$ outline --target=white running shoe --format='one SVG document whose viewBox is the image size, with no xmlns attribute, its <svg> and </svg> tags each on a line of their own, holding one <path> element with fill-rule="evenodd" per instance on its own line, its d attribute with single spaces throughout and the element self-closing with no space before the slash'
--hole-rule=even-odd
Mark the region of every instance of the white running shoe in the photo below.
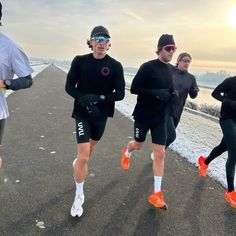
<svg viewBox="0 0 236 236">
<path fill-rule="evenodd" d="M 76 216 L 81 217 L 83 213 L 83 209 L 82 206 L 84 202 L 85 197 L 83 196 L 85 195 L 76 195 L 72 206 L 71 209 L 71 216 L 74 217 Z"/>
<path fill-rule="evenodd" d="M 153 152 L 152 152 L 150 157 L 153 162 L 154 160 L 154 156 Z"/>
</svg>

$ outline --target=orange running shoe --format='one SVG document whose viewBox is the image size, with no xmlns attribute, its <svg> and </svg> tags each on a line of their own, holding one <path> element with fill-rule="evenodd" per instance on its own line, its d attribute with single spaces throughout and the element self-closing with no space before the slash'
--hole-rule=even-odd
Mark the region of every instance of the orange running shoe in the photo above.
<svg viewBox="0 0 236 236">
<path fill-rule="evenodd" d="M 167 210 L 167 206 L 165 202 L 164 201 L 164 197 L 162 192 L 161 191 L 159 192 L 154 192 L 149 196 L 148 201 L 156 207 L 161 208 L 159 209 Z"/>
<path fill-rule="evenodd" d="M 228 189 L 225 194 L 225 198 L 227 202 L 229 202 L 233 208 L 236 208 L 236 192 L 235 191 L 229 192 L 228 193 Z"/>
<path fill-rule="evenodd" d="M 205 162 L 206 158 L 204 156 L 200 156 L 198 159 L 199 168 L 199 172 L 200 176 L 204 176 L 205 177 L 206 176 L 206 172 L 208 167 L 209 166 L 205 164 Z"/>
<path fill-rule="evenodd" d="M 122 169 L 127 170 L 129 169 L 130 165 L 130 157 L 126 156 L 126 152 L 128 148 L 126 147 L 124 147 L 121 154 L 121 160 L 120 164 Z"/>
</svg>

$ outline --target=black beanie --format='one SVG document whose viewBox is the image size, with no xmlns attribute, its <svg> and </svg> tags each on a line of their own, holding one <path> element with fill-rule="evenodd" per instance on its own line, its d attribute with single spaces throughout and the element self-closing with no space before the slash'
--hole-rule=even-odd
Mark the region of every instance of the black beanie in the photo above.
<svg viewBox="0 0 236 236">
<path fill-rule="evenodd" d="M 2 12 L 2 5 L 0 1 L 0 26 L 1 24 Z"/>
<path fill-rule="evenodd" d="M 158 51 L 159 50 L 165 46 L 168 45 L 175 45 L 174 38 L 173 40 L 173 35 L 165 34 L 163 34 L 159 39 L 157 46 Z"/>
</svg>

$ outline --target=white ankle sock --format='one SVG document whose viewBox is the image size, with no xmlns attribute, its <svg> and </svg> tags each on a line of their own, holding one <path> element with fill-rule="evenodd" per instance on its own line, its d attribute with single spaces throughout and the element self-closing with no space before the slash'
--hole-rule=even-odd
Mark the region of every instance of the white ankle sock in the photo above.
<svg viewBox="0 0 236 236">
<path fill-rule="evenodd" d="M 162 176 L 154 176 L 154 192 L 160 192 L 161 190 L 161 188 Z"/>
<path fill-rule="evenodd" d="M 76 184 L 76 195 L 84 195 L 83 189 L 84 181 L 80 183 L 75 182 Z"/>
<path fill-rule="evenodd" d="M 129 153 L 128 148 L 125 153 L 126 157 L 131 157 L 132 152 L 130 152 Z"/>
</svg>

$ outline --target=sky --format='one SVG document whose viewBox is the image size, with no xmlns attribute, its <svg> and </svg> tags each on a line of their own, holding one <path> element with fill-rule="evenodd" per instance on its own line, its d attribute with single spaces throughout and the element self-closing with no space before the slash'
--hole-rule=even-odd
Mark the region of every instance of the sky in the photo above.
<svg viewBox="0 0 236 236">
<path fill-rule="evenodd" d="M 200 72 L 225 70 L 232 74 L 236 72 L 236 0 L 202 0 L 196 1 L 178 0 L 148 0 L 144 1 L 140 0 L 68 0 L 1 0 L 3 7 L 3 15 L 2 20 L 3 26 L 0 30 L 5 33 L 24 48 L 29 57 L 55 58 L 64 60 L 72 60 L 75 55 L 81 55 L 91 52 L 86 43 L 94 26 L 101 25 L 107 27 L 111 35 L 111 47 L 108 52 L 109 55 L 115 58 L 122 63 L 124 67 L 138 67 L 143 63 L 158 57 L 155 53 L 158 39 L 164 33 L 173 34 L 177 46 L 177 50 L 172 62 L 174 64 L 179 53 L 186 51 L 192 55 L 193 59 L 189 71 Z"/>
</svg>

